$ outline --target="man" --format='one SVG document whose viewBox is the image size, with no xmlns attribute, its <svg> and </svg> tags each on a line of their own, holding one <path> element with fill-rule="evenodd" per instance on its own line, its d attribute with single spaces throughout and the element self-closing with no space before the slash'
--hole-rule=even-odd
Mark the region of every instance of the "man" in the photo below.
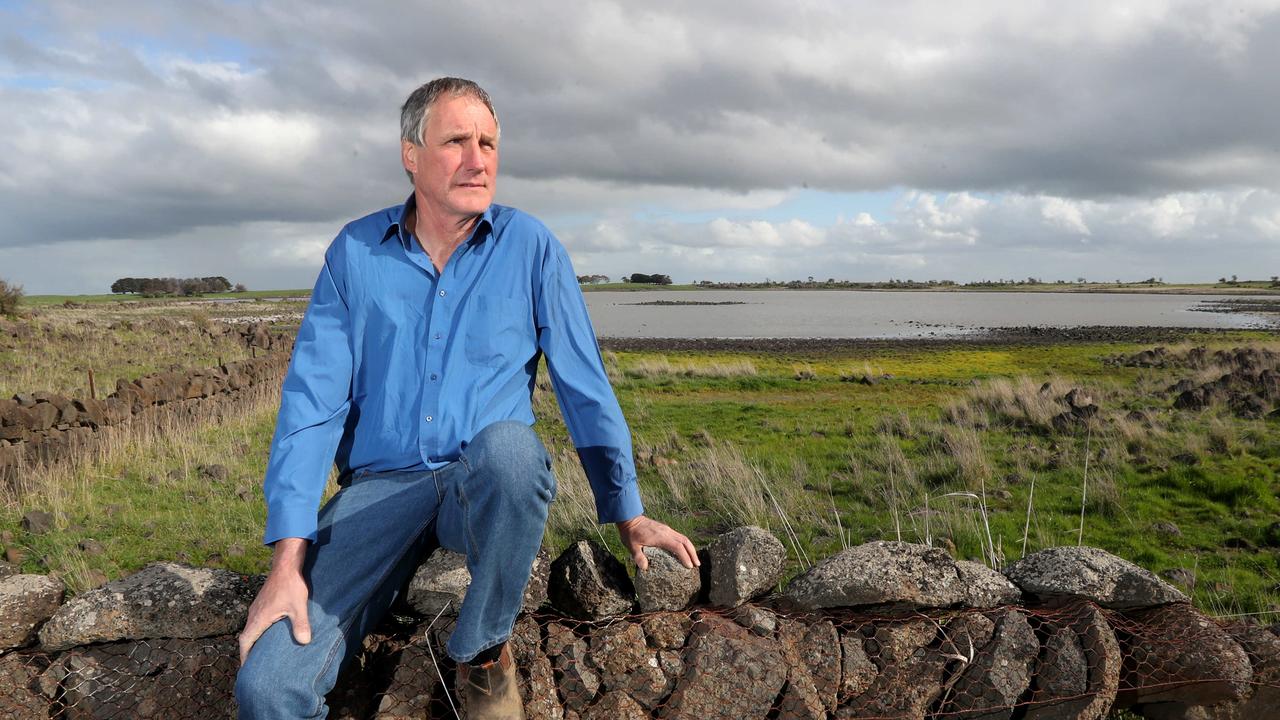
<svg viewBox="0 0 1280 720">
<path fill-rule="evenodd" d="M 689 539 L 644 515 L 635 480 L 629 433 L 606 376 L 574 272 L 563 247 L 542 224 L 520 211 L 492 204 L 498 163 L 499 124 L 488 94 L 472 81 L 443 77 L 414 90 L 401 110 L 402 162 L 414 188 L 407 202 L 347 224 L 329 248 L 294 347 L 265 481 L 268 514 L 265 542 L 274 546 L 271 572 L 253 604 L 240 639 L 242 667 L 235 688 L 242 718 L 320 718 L 342 662 L 352 656 L 406 583 L 422 554 L 435 542 L 466 555 L 472 579 L 449 643 L 471 718 L 524 717 L 506 641 L 518 612 L 555 489 L 549 456 L 532 429 L 531 395 L 539 357 L 545 354 L 562 413 L 595 495 L 599 521 L 616 523 L 622 541 L 641 570 L 646 569 L 643 546 L 666 548 L 689 568 L 698 562 Z M 340 491 L 315 515 L 331 463 L 340 469 Z"/>
</svg>

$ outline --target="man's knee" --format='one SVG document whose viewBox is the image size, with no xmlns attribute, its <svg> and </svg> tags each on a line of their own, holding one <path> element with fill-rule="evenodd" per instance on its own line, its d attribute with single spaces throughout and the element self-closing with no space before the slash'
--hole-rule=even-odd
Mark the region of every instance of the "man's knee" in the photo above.
<svg viewBox="0 0 1280 720">
<path fill-rule="evenodd" d="M 464 449 L 464 457 L 472 472 L 484 475 L 489 481 L 505 486 L 506 490 L 514 493 L 531 492 L 542 495 L 548 503 L 554 495 L 555 485 L 549 457 L 539 437 L 530 426 L 518 421 L 502 421 L 485 426 Z"/>
</svg>

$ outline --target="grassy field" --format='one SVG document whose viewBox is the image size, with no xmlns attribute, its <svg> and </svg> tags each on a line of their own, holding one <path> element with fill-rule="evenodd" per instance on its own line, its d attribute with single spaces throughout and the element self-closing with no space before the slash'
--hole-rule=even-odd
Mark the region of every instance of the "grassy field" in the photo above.
<svg viewBox="0 0 1280 720">
<path fill-rule="evenodd" d="M 1244 420 L 1217 406 L 1198 412 L 1174 409 L 1164 388 L 1183 378 L 1211 379 L 1217 369 L 1145 369 L 1110 365 L 1105 358 L 1149 347 L 1121 342 L 932 347 L 904 343 L 887 349 L 802 353 L 700 352 L 606 352 L 606 361 L 634 434 L 641 485 L 649 512 L 703 542 L 732 525 L 765 525 L 785 540 L 793 574 L 840 548 L 877 538 L 927 542 L 996 566 L 1048 545 L 1083 543 L 1102 547 L 1155 571 L 1189 570 L 1196 579 L 1183 585 L 1203 608 L 1218 615 L 1280 611 L 1280 500 L 1280 427 L 1275 419 Z M 264 392 L 234 417 L 160 433 L 120 434 L 93 462 L 28 474 L 0 502 L 0 528 L 9 529 L 4 544 L 24 552 L 26 570 L 58 572 L 77 591 L 137 569 L 149 561 L 174 558 L 249 572 L 265 571 L 269 552 L 258 544 L 264 519 L 260 483 L 274 421 L 276 392 Z M 578 537 L 594 537 L 620 552 L 614 529 L 595 527 L 590 496 L 544 377 L 535 397 L 540 430 L 555 457 L 560 488 L 545 542 L 554 553 Z M 1090 421 L 1058 429 L 1050 419 L 1064 408 L 1061 397 L 1075 387 L 1093 397 L 1101 411 Z M 1191 336 L 1188 343 L 1280 347 L 1269 334 Z M 56 528 L 45 535 L 29 535 L 19 530 L 19 518 L 31 508 L 55 512 Z M 184 358 L 177 342 L 166 360 L 198 367 L 217 349 L 200 347 Z M 0 387 L 14 387 L 7 362 Z"/>
<path fill-rule="evenodd" d="M 83 304 L 90 305 L 113 304 L 127 305 L 136 303 L 155 304 L 161 305 L 190 302 L 191 298 L 178 298 L 166 296 L 150 297 L 128 294 L 100 294 L 96 295 L 28 295 L 23 300 L 23 304 L 32 307 L 45 307 L 72 304 Z M 239 292 L 209 293 L 201 295 L 199 299 L 226 300 L 251 300 L 267 298 L 286 298 L 306 300 L 311 294 L 310 288 L 289 290 L 264 290 Z"/>
<path fill-rule="evenodd" d="M 236 333 L 209 332 L 259 322 L 281 327 L 296 327 L 305 309 L 305 299 L 277 302 L 243 299 L 234 303 L 211 303 L 187 300 L 86 304 L 53 304 L 30 308 L 21 322 L 0 321 L 0 397 L 11 397 L 14 393 L 42 390 L 78 397 L 88 397 L 88 372 L 92 369 L 99 398 L 113 391 L 117 378 L 131 379 L 176 367 L 207 367 L 250 357 L 251 351 Z M 5 325 L 23 329 L 14 335 L 2 331 Z"/>
</svg>

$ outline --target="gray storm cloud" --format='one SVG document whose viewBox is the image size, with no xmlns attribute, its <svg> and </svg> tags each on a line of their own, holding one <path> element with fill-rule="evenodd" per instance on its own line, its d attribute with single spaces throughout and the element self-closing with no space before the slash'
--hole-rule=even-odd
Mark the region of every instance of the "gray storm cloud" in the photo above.
<svg viewBox="0 0 1280 720">
<path fill-rule="evenodd" d="M 983 269 L 998 248 L 1068 253 L 1083 270 L 1154 249 L 1167 254 L 1167 274 L 1201 272 L 1208 243 L 1222 261 L 1251 253 L 1280 264 L 1280 221 L 1273 189 L 1280 183 L 1280 3 L 1113 2 L 956 4 L 742 3 L 496 3 L 137 2 L 48 2 L 0 10 L 8 29 L 0 39 L 0 262 L 34 275 L 28 286 L 44 287 L 35 253 L 74 242 L 84 256 L 163 250 L 175 272 L 208 243 L 221 244 L 232 271 L 258 248 L 265 266 L 300 278 L 314 240 L 291 230 L 329 227 L 400 199 L 408 191 L 397 163 L 396 117 L 400 101 L 417 83 L 446 72 L 474 77 L 494 95 L 504 125 L 501 200 L 547 214 L 586 270 L 605 271 L 632 262 L 678 260 L 696 272 L 756 275 L 772 261 L 774 274 L 876 273 L 910 264 L 941 277 L 945 268 Z M 894 218 L 816 224 L 812 219 L 740 219 L 743 207 L 766 207 L 805 189 L 850 192 L 902 189 Z M 656 206 L 726 215 L 706 221 L 637 220 L 635 211 Z"/>
</svg>

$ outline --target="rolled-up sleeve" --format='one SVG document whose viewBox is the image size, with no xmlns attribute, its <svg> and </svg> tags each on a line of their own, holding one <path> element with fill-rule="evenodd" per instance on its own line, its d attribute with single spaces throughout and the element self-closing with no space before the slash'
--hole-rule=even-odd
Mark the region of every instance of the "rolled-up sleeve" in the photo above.
<svg viewBox="0 0 1280 720">
<path fill-rule="evenodd" d="M 544 255 L 536 300 L 539 346 L 546 357 L 557 401 L 593 492 L 599 523 L 623 522 L 644 512 L 637 485 L 630 432 L 607 376 L 582 294 L 568 256 L 562 246 L 552 238 Z"/>
<path fill-rule="evenodd" d="M 341 259 L 335 259 L 334 245 L 326 254 L 325 262 L 314 288 L 309 306 L 298 332 L 289 369 L 283 384 L 280 408 L 264 483 L 264 491 L 268 512 L 264 541 L 267 545 L 288 537 L 316 539 L 317 510 L 337 449 L 351 403 L 352 368 L 351 318 L 345 294 L 345 278 Z"/>
</svg>

